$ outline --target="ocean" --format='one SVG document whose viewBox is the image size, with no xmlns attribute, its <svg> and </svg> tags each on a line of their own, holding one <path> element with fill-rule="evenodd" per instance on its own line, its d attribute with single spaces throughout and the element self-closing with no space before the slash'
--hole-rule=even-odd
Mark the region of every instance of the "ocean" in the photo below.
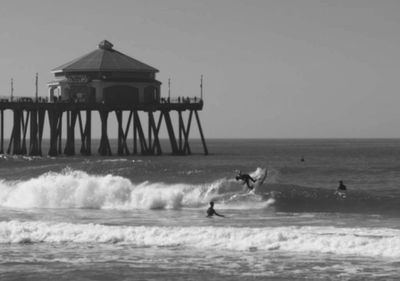
<svg viewBox="0 0 400 281">
<path fill-rule="evenodd" d="M 271 280 L 399 280 L 400 269 L 400 139 L 214 139 L 207 142 L 210 155 L 202 155 L 201 142 L 192 142 L 192 151 L 200 153 L 189 156 L 112 156 L 36 157 L 0 155 L 0 280 Z M 241 183 L 234 179 L 238 169 L 256 178 L 262 175 L 264 168 L 267 172 L 266 181 L 251 192 Z M 205 217 L 210 200 L 215 202 L 215 210 L 226 217 Z M 339 180 L 343 180 L 347 190 L 345 199 L 335 193 Z"/>
</svg>

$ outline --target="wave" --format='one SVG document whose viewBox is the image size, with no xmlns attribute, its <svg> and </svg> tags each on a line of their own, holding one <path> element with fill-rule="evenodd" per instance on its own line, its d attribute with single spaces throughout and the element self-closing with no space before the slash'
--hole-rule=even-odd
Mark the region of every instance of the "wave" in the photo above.
<svg viewBox="0 0 400 281">
<path fill-rule="evenodd" d="M 0 243 L 116 243 L 132 245 L 138 247 L 187 247 L 203 249 L 213 249 L 240 251 L 269 251 L 300 252 L 307 253 L 311 252 L 374 257 L 381 257 L 400 258 L 400 230 L 387 228 L 353 228 L 319 227 L 312 226 L 304 227 L 296 227 L 292 226 L 282 227 L 248 228 L 220 227 L 161 227 L 139 226 L 110 226 L 95 224 L 54 223 L 37 221 L 33 222 L 7 221 L 9 222 L 0 222 Z"/>
<path fill-rule="evenodd" d="M 124 177 L 112 175 L 91 175 L 82 171 L 66 169 L 60 173 L 50 172 L 25 181 L 0 181 L 0 206 L 14 208 L 76 208 L 99 209 L 171 209 L 204 207 L 210 200 L 221 201 L 222 207 L 229 208 L 257 208 L 265 205 L 260 196 L 254 194 L 238 199 L 233 197 L 243 190 L 242 186 L 233 180 L 221 179 L 214 182 L 200 185 L 154 183 L 148 181 L 136 184 Z M 261 172 L 257 169 L 255 173 Z M 258 201 L 258 205 L 253 203 Z"/>
<path fill-rule="evenodd" d="M 273 170 L 268 172 L 267 182 L 262 185 L 256 187 L 255 192 L 248 192 L 245 186 L 233 179 L 222 178 L 210 183 L 198 184 L 187 184 L 183 183 L 169 184 L 158 182 L 148 182 L 134 183 L 126 178 L 109 174 L 105 175 L 92 175 L 82 171 L 66 169 L 60 173 L 50 172 L 38 177 L 23 181 L 0 181 L 0 206 L 12 208 L 54 208 L 111 209 L 129 210 L 134 209 L 162 209 L 203 208 L 212 200 L 218 202 L 218 209 L 256 209 L 273 208 L 279 212 L 349 212 L 399 215 L 400 209 L 400 197 L 395 194 L 375 194 L 365 191 L 348 190 L 346 199 L 339 197 L 331 190 L 284 184 L 274 183 L 278 172 Z M 258 167 L 250 176 L 257 178 L 262 177 L 267 170 Z"/>
</svg>

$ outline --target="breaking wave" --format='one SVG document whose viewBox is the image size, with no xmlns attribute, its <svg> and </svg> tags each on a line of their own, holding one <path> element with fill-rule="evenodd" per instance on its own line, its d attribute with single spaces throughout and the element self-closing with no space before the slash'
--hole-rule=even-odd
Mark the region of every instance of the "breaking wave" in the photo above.
<svg viewBox="0 0 400 281">
<path fill-rule="evenodd" d="M 221 179 L 214 182 L 201 185 L 194 185 L 181 183 L 177 184 L 153 183 L 148 181 L 136 184 L 124 177 L 112 175 L 91 175 L 85 172 L 67 169 L 60 173 L 50 172 L 25 181 L 0 181 L 0 206 L 14 208 L 74 208 L 97 209 L 170 209 L 202 207 L 211 200 L 220 201 L 225 208 L 262 208 L 266 204 L 259 195 L 243 193 L 244 196 L 237 198 L 236 195 L 243 190 L 243 186 L 233 180 Z M 259 169 L 254 173 L 260 173 L 263 169 Z"/>
<path fill-rule="evenodd" d="M 240 251 L 273 251 L 313 253 L 326 253 L 342 255 L 353 255 L 373 257 L 381 257 L 400 258 L 400 230 L 387 228 L 354 228 L 320 227 L 311 226 L 305 227 L 296 227 L 292 226 L 282 227 L 248 228 L 220 227 L 188 227 L 110 226 L 95 224 L 54 223 L 37 221 L 33 222 L 7 221 L 9 222 L 0 222 L 0 243 L 118 243 L 131 245 L 137 247 L 185 247 L 205 249 L 214 249 Z"/>
</svg>

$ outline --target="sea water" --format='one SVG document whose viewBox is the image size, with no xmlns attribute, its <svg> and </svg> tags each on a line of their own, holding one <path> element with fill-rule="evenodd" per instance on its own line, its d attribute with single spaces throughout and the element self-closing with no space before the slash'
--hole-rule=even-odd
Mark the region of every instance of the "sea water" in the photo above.
<svg viewBox="0 0 400 281">
<path fill-rule="evenodd" d="M 400 140 L 208 140 L 209 156 L 198 154 L 182 157 L 166 155 L 154 157 L 146 156 L 80 157 L 31 157 L 1 155 L 0 161 L 0 280 L 397 280 L 400 275 Z M 255 178 L 260 177 L 266 167 L 267 179 L 251 193 L 242 183 L 235 181 L 236 170 L 247 172 Z M 348 190 L 345 199 L 334 194 L 339 180 L 343 180 Z M 214 201 L 216 211 L 226 217 L 205 217 L 209 201 Z M 201 143 L 193 142 L 192 151 L 202 153 Z"/>
</svg>

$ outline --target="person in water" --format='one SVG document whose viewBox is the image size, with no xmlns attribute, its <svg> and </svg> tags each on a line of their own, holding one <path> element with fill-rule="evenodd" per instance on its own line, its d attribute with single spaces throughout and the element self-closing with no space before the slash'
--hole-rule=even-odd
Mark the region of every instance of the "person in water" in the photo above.
<svg viewBox="0 0 400 281">
<path fill-rule="evenodd" d="M 251 190 L 254 188 L 252 187 L 254 186 L 250 185 L 250 181 L 252 181 L 254 183 L 256 180 L 252 178 L 249 174 L 242 174 L 240 170 L 239 171 L 239 172 L 237 176 L 236 175 L 236 180 L 242 180 L 245 184 L 246 182 L 247 187 Z"/>
<path fill-rule="evenodd" d="M 339 183 L 339 185 L 337 189 L 338 192 L 345 192 L 347 189 L 342 180 L 340 180 Z"/>
<path fill-rule="evenodd" d="M 340 198 L 344 199 L 348 196 L 346 196 L 346 191 L 347 189 L 342 180 L 340 180 L 339 183 L 339 185 L 336 192 L 335 192 Z"/>
<path fill-rule="evenodd" d="M 210 203 L 210 206 L 207 211 L 207 217 L 212 217 L 214 215 L 222 217 L 224 217 L 224 215 L 219 214 L 215 211 L 214 207 L 214 203 L 212 200 Z"/>
</svg>

